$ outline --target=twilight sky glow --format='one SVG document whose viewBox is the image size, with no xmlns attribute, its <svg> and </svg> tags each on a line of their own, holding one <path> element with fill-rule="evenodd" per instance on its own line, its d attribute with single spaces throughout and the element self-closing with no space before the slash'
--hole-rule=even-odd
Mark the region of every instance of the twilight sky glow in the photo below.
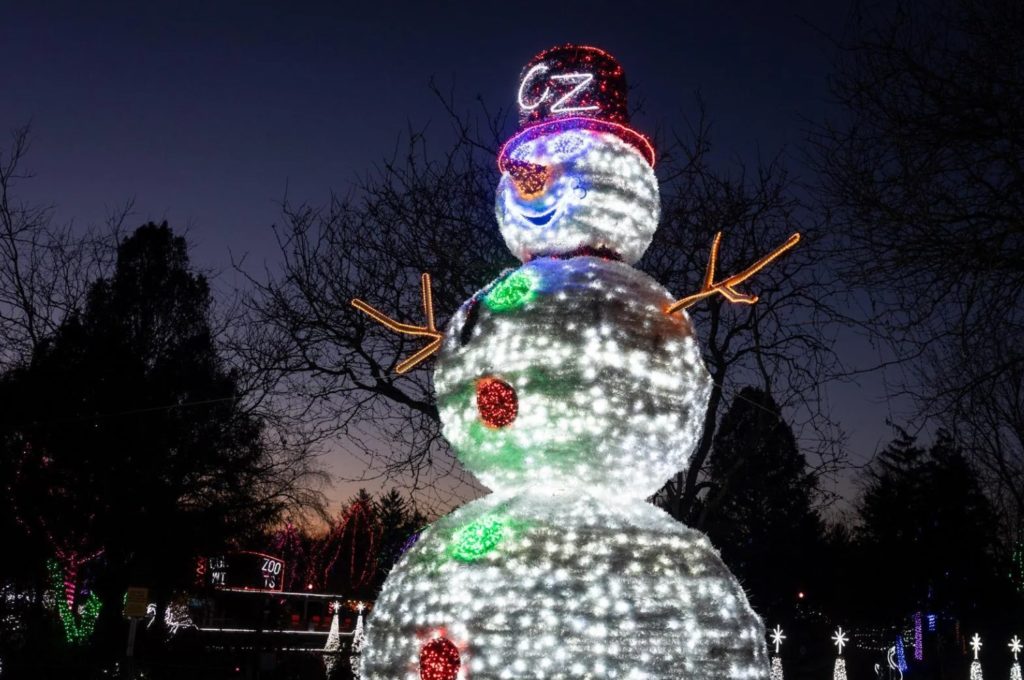
<svg viewBox="0 0 1024 680">
<path fill-rule="evenodd" d="M 399 135 L 410 126 L 446 130 L 445 115 L 427 87 L 431 76 L 469 109 L 478 93 L 491 107 L 512 106 L 518 73 L 533 53 L 569 41 L 603 46 L 620 60 L 645 109 L 633 124 L 646 132 L 669 128 L 694 112 L 694 92 L 700 89 L 714 124 L 714 138 L 723 157 L 768 157 L 802 142 L 806 119 L 817 120 L 828 109 L 826 79 L 834 50 L 825 35 L 840 36 L 850 11 L 845 2 L 663 2 L 628 8 L 625 3 L 362 3 L 204 2 L 184 2 L 18 3 L 5 7 L 0 25 L 0 130 L 32 122 L 34 144 L 27 163 L 37 177 L 23 186 L 22 197 L 55 204 L 59 221 L 101 222 L 109 207 L 135 199 L 134 225 L 165 218 L 177 231 L 187 227 L 196 264 L 215 273 L 215 289 L 228 290 L 236 281 L 230 269 L 231 253 L 272 267 L 278 257 L 270 229 L 286 187 L 292 199 L 323 203 L 332 189 L 344 194 L 356 176 L 392 150 Z M 861 461 L 890 436 L 883 420 L 893 413 L 878 376 L 831 390 L 832 400 L 850 437 L 853 461 Z M 871 362 L 871 350 L 851 336 L 840 345 L 855 364 Z M 340 453 L 332 463 L 340 472 L 355 473 Z M 333 496 L 345 498 L 352 489 L 342 485 Z"/>
</svg>

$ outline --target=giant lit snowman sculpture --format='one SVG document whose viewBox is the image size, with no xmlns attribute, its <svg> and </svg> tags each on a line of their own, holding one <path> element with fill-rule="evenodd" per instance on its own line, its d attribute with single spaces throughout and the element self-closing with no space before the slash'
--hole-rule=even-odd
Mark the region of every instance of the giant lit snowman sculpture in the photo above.
<svg viewBox="0 0 1024 680">
<path fill-rule="evenodd" d="M 651 242 L 660 210 L 653 149 L 647 139 L 627 126 L 626 90 L 622 67 L 602 49 L 569 45 L 548 50 L 526 65 L 518 92 L 522 129 L 502 148 L 496 213 L 506 244 L 525 264 L 505 273 L 462 305 L 443 334 L 434 327 L 428 275 L 423 280 L 425 327 L 399 323 L 360 300 L 354 305 L 397 331 L 431 337 L 429 345 L 398 367 L 404 372 L 440 347 L 434 381 L 444 433 L 463 464 L 494 492 L 441 518 L 424 532 L 389 575 L 369 620 L 361 676 L 367 680 L 433 680 L 521 678 L 767 679 L 768 659 L 762 624 L 707 538 L 644 501 L 671 475 L 684 468 L 701 431 L 710 384 L 685 307 L 692 301 L 720 292 L 733 301 L 753 302 L 733 287 L 791 245 L 797 236 L 742 274 L 714 283 L 717 238 L 703 291 L 681 301 L 633 266 Z"/>
</svg>

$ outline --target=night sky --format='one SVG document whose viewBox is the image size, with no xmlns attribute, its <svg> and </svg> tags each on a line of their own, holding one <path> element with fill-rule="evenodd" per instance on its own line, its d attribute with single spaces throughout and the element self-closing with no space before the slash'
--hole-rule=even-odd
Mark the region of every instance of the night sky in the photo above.
<svg viewBox="0 0 1024 680">
<path fill-rule="evenodd" d="M 273 267 L 278 257 L 270 228 L 286 189 L 291 200 L 324 203 L 331 190 L 344 194 L 358 174 L 389 153 L 408 126 L 445 132 L 449 121 L 427 86 L 432 76 L 446 91 L 452 84 L 460 106 L 470 109 L 477 94 L 492 108 L 513 106 L 519 71 L 535 52 L 559 43 L 580 42 L 604 47 L 619 59 L 646 110 L 632 122 L 642 132 L 669 128 L 695 112 L 694 92 L 700 90 L 714 124 L 714 139 L 723 157 L 770 157 L 786 147 L 796 170 L 807 119 L 817 120 L 829 110 L 826 80 L 835 51 L 826 36 L 841 36 L 850 10 L 847 2 L 792 2 L 551 3 L 400 3 L 204 2 L 5 3 L 0 21 L 0 132 L 31 121 L 33 145 L 27 164 L 37 177 L 23 186 L 20 196 L 55 204 L 57 220 L 83 224 L 100 222 L 110 207 L 135 199 L 132 227 L 149 220 L 167 220 L 176 231 L 187 228 L 196 264 L 214 274 L 215 290 L 229 290 L 235 283 L 230 256 Z M 861 462 L 890 436 L 883 422 L 896 405 L 887 403 L 879 376 L 830 391 L 851 441 L 852 461 Z M 873 360 L 864 344 L 849 336 L 840 345 L 855 365 Z M 339 453 L 333 462 L 342 472 L 354 473 Z M 343 498 L 352 488 L 335 490 Z"/>
</svg>

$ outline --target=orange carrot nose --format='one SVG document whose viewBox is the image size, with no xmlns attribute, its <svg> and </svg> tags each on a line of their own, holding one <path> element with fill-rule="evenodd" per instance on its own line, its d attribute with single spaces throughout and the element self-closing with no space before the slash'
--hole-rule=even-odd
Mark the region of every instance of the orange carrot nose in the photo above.
<svg viewBox="0 0 1024 680">
<path fill-rule="evenodd" d="M 550 166 L 541 165 L 510 159 L 506 163 L 506 169 L 509 174 L 518 193 L 522 198 L 531 199 L 543 193 L 552 174 Z"/>
</svg>

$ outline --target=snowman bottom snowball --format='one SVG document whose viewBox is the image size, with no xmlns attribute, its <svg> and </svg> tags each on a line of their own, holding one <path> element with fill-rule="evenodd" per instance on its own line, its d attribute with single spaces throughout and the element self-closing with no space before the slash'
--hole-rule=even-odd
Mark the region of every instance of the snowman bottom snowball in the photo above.
<svg viewBox="0 0 1024 680">
<path fill-rule="evenodd" d="M 582 493 L 571 500 L 526 494 L 505 496 L 495 494 L 466 505 L 428 528 L 396 566 L 378 599 L 367 629 L 368 644 L 361 663 L 364 680 L 433 680 L 527 678 L 580 678 L 753 680 L 767 677 L 768 659 L 762 622 L 750 608 L 742 589 L 703 534 L 678 523 L 661 510 L 639 501 L 613 505 Z"/>
</svg>

